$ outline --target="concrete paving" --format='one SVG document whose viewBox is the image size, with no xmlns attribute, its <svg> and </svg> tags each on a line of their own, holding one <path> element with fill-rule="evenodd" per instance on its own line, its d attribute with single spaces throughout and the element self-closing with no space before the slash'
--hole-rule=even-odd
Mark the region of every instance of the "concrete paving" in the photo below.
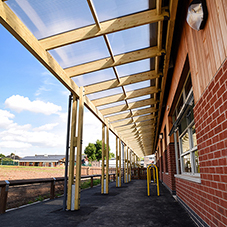
<svg viewBox="0 0 227 227">
<path fill-rule="evenodd" d="M 13 227 L 17 226 L 21 227 L 64 226 L 79 226 L 83 227 L 108 226 L 133 226 L 182 227 L 192 227 L 196 226 L 187 213 L 170 194 L 164 186 L 160 185 L 160 196 L 156 196 L 156 188 L 153 184 L 151 187 L 151 195 L 149 198 L 146 194 L 146 180 L 133 180 L 127 184 L 123 184 L 121 188 L 115 188 L 115 182 L 110 183 L 109 195 L 100 195 L 100 186 L 81 191 L 81 209 L 78 211 L 62 211 L 63 198 L 60 198 L 43 202 L 8 212 L 0 216 L 0 227 Z"/>
</svg>

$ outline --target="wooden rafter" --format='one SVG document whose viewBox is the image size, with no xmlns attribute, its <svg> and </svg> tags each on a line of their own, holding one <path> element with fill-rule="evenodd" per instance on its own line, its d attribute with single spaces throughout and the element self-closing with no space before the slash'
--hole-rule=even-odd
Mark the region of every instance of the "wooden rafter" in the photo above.
<svg viewBox="0 0 227 227">
<path fill-rule="evenodd" d="M 94 100 L 92 100 L 92 101 L 96 107 L 99 106 L 116 102 L 123 101 L 129 99 L 147 95 L 152 94 L 159 92 L 159 90 L 154 87 L 148 87 L 144 88 L 127 92 L 126 93 L 126 98 L 124 94 L 119 94 L 111 96 L 107 96 L 107 97 Z"/>
<path fill-rule="evenodd" d="M 149 80 L 155 79 L 159 77 L 160 77 L 161 73 L 157 74 L 156 75 L 155 71 L 147 71 L 149 72 L 145 72 L 134 74 L 129 76 L 121 77 L 120 79 L 120 83 L 118 79 L 115 79 L 99 83 L 90 85 L 84 87 L 85 89 L 85 94 L 89 94 L 110 89 L 127 85 L 144 81 Z"/>
<path fill-rule="evenodd" d="M 138 13 L 131 15 L 118 18 L 103 22 L 100 23 L 101 31 L 96 25 L 92 25 L 67 32 L 46 38 L 39 41 L 41 45 L 42 45 L 44 49 L 48 50 L 67 45 L 84 40 L 100 36 L 106 34 L 115 32 L 147 24 L 154 23 L 159 21 L 163 21 L 164 19 L 169 17 L 169 13 L 165 10 L 168 8 L 162 8 L 162 15 L 157 15 L 156 10 L 150 10 L 143 12 Z"/>
<path fill-rule="evenodd" d="M 78 76 L 82 74 L 88 73 L 112 67 L 117 66 L 128 63 L 141 60 L 148 58 L 151 58 L 165 54 L 164 50 L 159 51 L 157 47 L 150 47 L 143 49 L 134 51 L 122 54 L 116 55 L 115 56 L 115 61 L 114 63 L 111 57 L 110 57 L 102 59 L 87 63 L 79 65 L 72 67 L 66 68 L 65 71 L 69 76 L 69 77 L 73 77 Z"/>
<path fill-rule="evenodd" d="M 128 108 L 127 105 L 121 105 L 114 107 L 103 109 L 99 111 L 104 115 L 112 114 L 115 113 L 123 111 L 130 109 L 133 109 L 145 106 L 152 105 L 157 103 L 158 102 L 153 100 L 155 99 L 147 99 L 143 100 L 127 104 L 130 106 Z"/>
<path fill-rule="evenodd" d="M 121 127 L 121 126 L 130 124 L 143 121 L 152 119 L 156 118 L 152 115 L 150 114 L 148 115 L 136 117 L 135 116 L 133 120 L 130 118 L 116 122 L 112 123 L 113 127 Z M 155 119 L 154 122 L 155 124 Z"/>
<path fill-rule="evenodd" d="M 149 108 L 145 108 L 140 110 L 132 110 L 132 115 L 129 111 L 128 113 L 117 114 L 113 116 L 108 117 L 108 118 L 110 122 L 111 123 L 115 121 L 122 120 L 130 117 L 139 116 L 145 114 L 152 113 L 157 111 L 157 109 L 151 107 L 147 107 Z"/>
</svg>

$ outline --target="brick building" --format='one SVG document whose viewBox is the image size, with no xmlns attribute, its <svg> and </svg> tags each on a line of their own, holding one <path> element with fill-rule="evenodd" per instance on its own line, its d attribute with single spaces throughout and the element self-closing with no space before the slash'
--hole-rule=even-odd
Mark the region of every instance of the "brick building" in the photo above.
<svg viewBox="0 0 227 227">
<path fill-rule="evenodd" d="M 161 181 L 168 188 L 171 193 L 176 194 L 178 200 L 192 215 L 199 222 L 206 226 L 227 226 L 227 220 L 227 110 L 227 32 L 226 1 L 218 1 L 207 0 L 208 18 L 204 29 L 199 31 L 194 30 L 186 23 L 186 17 L 189 1 L 179 2 L 175 29 L 171 54 L 173 62 L 173 66 L 169 71 L 167 87 L 165 93 L 165 97 L 160 124 L 160 132 L 156 147 L 156 157 Z"/>
</svg>

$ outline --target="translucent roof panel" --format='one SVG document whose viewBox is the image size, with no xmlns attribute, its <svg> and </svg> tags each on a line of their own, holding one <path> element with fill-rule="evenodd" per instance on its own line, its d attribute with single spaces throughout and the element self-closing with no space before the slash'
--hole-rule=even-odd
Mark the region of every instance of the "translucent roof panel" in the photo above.
<svg viewBox="0 0 227 227">
<path fill-rule="evenodd" d="M 77 28 L 86 26 L 95 23 L 86 0 L 77 0 L 76 1 L 70 0 L 59 1 L 47 0 L 41 0 L 37 1 L 33 0 L 11 0 L 6 2 L 10 7 L 17 15 L 35 36 L 38 40 L 39 39 L 50 36 Z"/>
<path fill-rule="evenodd" d="M 114 55 L 122 54 L 123 53 L 132 51 L 149 47 L 150 45 L 150 29 L 149 31 L 150 27 L 149 25 L 143 25 L 145 26 L 141 26 L 121 31 L 109 34 L 108 36 L 113 52 Z"/>
<path fill-rule="evenodd" d="M 100 83 L 100 82 L 109 80 L 114 79 L 116 79 L 116 77 L 112 68 L 108 68 L 108 69 L 101 70 L 90 73 L 84 74 L 80 76 L 74 77 L 72 78 L 80 88 L 80 86 L 85 86 L 96 83 Z"/>
<path fill-rule="evenodd" d="M 65 68 L 93 61 L 107 57 L 110 57 L 107 46 L 106 45 L 103 37 L 102 36 L 91 39 L 65 46 L 54 49 L 49 51 L 52 55 L 58 62 L 61 66 L 61 67 Z"/>
<path fill-rule="evenodd" d="M 116 103 L 107 104 L 96 108 L 100 109 L 99 110 L 113 107 L 126 104 L 126 102 L 124 101 L 118 101 L 120 102 L 114 102 Z"/>
<path fill-rule="evenodd" d="M 149 80 L 141 82 L 128 85 L 124 86 L 126 92 L 135 90 L 140 89 L 147 87 L 150 87 L 150 81 Z"/>
<path fill-rule="evenodd" d="M 117 87 L 119 88 L 115 88 L 99 92 L 98 92 L 91 94 L 87 95 L 90 100 L 98 99 L 101 98 L 114 95 L 119 94 L 121 94 L 123 91 L 121 87 Z"/>
<path fill-rule="evenodd" d="M 148 71 L 151 69 L 150 66 L 150 61 L 149 59 L 145 59 L 145 60 L 138 61 L 127 64 L 121 65 L 116 67 L 118 72 L 120 78 L 121 77 L 126 76 L 138 73 Z"/>
<path fill-rule="evenodd" d="M 150 95 L 144 95 L 146 96 L 135 97 L 137 98 L 128 99 L 127 102 L 130 103 L 140 101 L 145 99 L 149 99 L 150 97 Z"/>
<path fill-rule="evenodd" d="M 94 5 L 99 19 L 99 21 L 103 21 L 112 19 L 118 17 L 120 17 L 138 12 L 146 10 L 150 8 L 155 8 L 155 0 L 150 1 L 150 6 L 149 4 L 149 0 L 101 0 L 93 0 Z"/>
<path fill-rule="evenodd" d="M 107 118 L 112 116 L 116 116 L 120 114 L 126 113 L 130 113 L 130 111 L 128 110 L 124 111 L 119 112 L 121 113 L 115 113 L 104 116 Z"/>
</svg>

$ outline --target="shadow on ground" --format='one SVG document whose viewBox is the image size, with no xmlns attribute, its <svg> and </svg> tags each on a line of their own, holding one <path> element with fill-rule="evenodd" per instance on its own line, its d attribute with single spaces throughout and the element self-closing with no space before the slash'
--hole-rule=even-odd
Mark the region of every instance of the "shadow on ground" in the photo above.
<svg viewBox="0 0 227 227">
<path fill-rule="evenodd" d="M 149 198 L 146 193 L 146 180 L 134 180 L 127 184 L 123 184 L 121 188 L 115 188 L 115 182 L 110 183 L 109 195 L 100 195 L 100 186 L 90 189 L 85 190 L 81 192 L 81 209 L 78 211 L 62 211 L 62 207 L 63 199 L 61 198 L 36 204 L 23 208 L 8 212 L 0 216 L 1 227 L 22 226 L 26 227 L 57 226 L 85 226 L 89 227 L 100 226 L 139 226 L 182 227 L 192 227 L 196 226 L 187 213 L 170 194 L 164 186 L 160 185 L 160 196 L 156 196 L 156 189 L 155 185 L 151 185 L 151 195 Z"/>
</svg>

